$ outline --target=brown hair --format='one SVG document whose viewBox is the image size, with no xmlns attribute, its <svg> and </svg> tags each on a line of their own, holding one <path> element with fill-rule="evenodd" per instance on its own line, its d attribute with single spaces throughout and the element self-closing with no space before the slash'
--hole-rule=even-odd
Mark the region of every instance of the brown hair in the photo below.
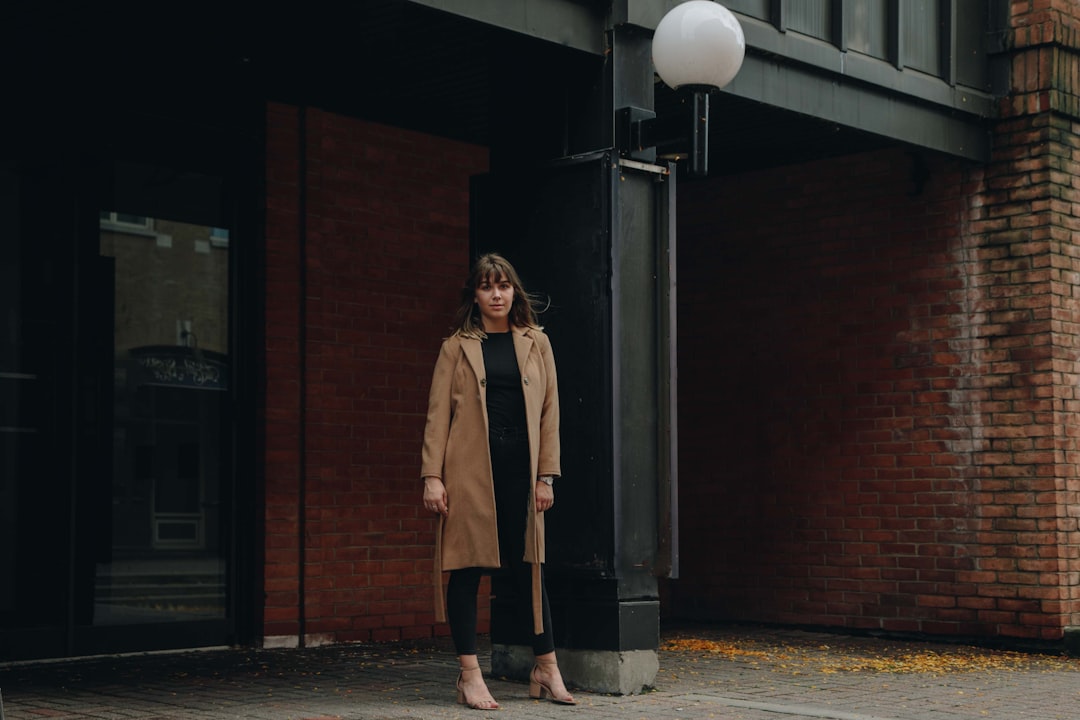
<svg viewBox="0 0 1080 720">
<path fill-rule="evenodd" d="M 461 291 L 461 302 L 455 315 L 454 328 L 457 335 L 480 339 L 486 338 L 475 293 L 477 288 L 485 281 L 494 282 L 502 278 L 510 282 L 513 288 L 513 301 L 509 315 L 510 326 L 540 328 L 532 297 L 526 292 L 517 273 L 511 263 L 498 253 L 487 253 L 477 259 Z"/>
</svg>

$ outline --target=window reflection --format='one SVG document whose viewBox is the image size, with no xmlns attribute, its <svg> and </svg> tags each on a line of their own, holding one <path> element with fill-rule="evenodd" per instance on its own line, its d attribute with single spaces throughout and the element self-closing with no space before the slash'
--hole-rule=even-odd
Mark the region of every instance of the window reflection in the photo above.
<svg viewBox="0 0 1080 720">
<path fill-rule="evenodd" d="M 113 435 L 111 561 L 98 563 L 95 590 L 94 625 L 171 621 L 224 617 L 226 604 L 221 491 L 225 460 L 225 402 L 228 385 L 228 230 L 115 210 L 100 212 L 100 254 L 113 262 Z"/>
</svg>

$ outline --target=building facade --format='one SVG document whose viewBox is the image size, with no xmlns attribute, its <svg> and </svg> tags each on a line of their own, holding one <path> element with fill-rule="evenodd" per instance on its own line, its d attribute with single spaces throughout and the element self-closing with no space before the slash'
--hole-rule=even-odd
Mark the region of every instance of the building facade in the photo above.
<svg viewBox="0 0 1080 720">
<path fill-rule="evenodd" d="M 661 619 L 760 622 L 1061 645 L 1080 619 L 1077 441 L 1076 177 L 1079 16 L 1071 2 L 730 2 L 749 42 L 741 75 L 712 101 L 710 177 L 693 178 L 663 158 L 623 163 L 616 147 L 615 111 L 632 105 L 677 118 L 683 98 L 653 81 L 647 42 L 671 1 L 473 3 L 389 0 L 348 21 L 330 11 L 221 17 L 211 28 L 197 18 L 67 17 L 49 53 L 33 42 L 44 18 L 27 15 L 21 53 L 29 71 L 11 83 L 19 111 L 2 144 L 3 301 L 0 531 L 0 660 L 235 643 L 274 646 L 419 639 L 448 633 L 433 621 L 431 578 L 434 523 L 422 510 L 416 477 L 430 371 L 473 252 L 502 248 L 554 302 L 546 321 L 559 361 L 567 452 L 549 564 L 559 639 L 571 668 L 597 656 L 634 669 L 591 681 L 597 688 L 628 692 L 647 684 Z M 498 603 L 481 617 L 511 671 L 520 640 L 501 625 Z"/>
</svg>

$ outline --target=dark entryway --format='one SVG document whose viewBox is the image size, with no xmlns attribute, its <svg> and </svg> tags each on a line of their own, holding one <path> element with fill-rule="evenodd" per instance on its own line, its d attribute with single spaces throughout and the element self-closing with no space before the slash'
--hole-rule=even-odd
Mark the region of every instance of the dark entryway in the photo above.
<svg viewBox="0 0 1080 720">
<path fill-rule="evenodd" d="M 252 410 L 250 341 L 237 352 L 238 339 L 250 325 L 235 320 L 253 294 L 238 292 L 251 261 L 251 212 L 237 189 L 237 176 L 247 170 L 244 147 L 227 133 L 172 119 L 141 117 L 130 122 L 119 114 L 73 130 L 58 153 L 51 123 L 28 122 L 20 128 L 24 142 L 0 154 L 0 505 L 0 660 L 223 644 L 233 641 L 252 620 L 236 590 L 251 593 L 251 583 L 237 580 L 253 549 L 251 502 L 237 503 L 240 476 L 249 499 L 254 493 L 253 472 L 237 468 L 238 447 L 252 440 L 237 429 Z"/>
</svg>

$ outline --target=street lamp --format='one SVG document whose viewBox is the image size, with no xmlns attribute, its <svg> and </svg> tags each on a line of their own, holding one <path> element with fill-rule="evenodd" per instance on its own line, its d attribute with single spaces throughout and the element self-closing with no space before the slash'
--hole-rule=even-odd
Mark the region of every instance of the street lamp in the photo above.
<svg viewBox="0 0 1080 720">
<path fill-rule="evenodd" d="M 676 6 L 661 19 L 654 33 L 652 49 L 653 65 L 661 80 L 672 89 L 684 89 L 692 94 L 692 119 L 689 127 L 682 130 L 680 136 L 690 135 L 690 174 L 701 176 L 708 174 L 708 141 L 709 93 L 727 85 L 739 71 L 745 55 L 745 39 L 742 29 L 734 15 L 723 6 L 711 0 L 690 0 Z M 628 106 L 617 111 L 616 138 L 620 153 L 631 155 L 652 149 L 662 140 L 654 111 Z"/>
</svg>

